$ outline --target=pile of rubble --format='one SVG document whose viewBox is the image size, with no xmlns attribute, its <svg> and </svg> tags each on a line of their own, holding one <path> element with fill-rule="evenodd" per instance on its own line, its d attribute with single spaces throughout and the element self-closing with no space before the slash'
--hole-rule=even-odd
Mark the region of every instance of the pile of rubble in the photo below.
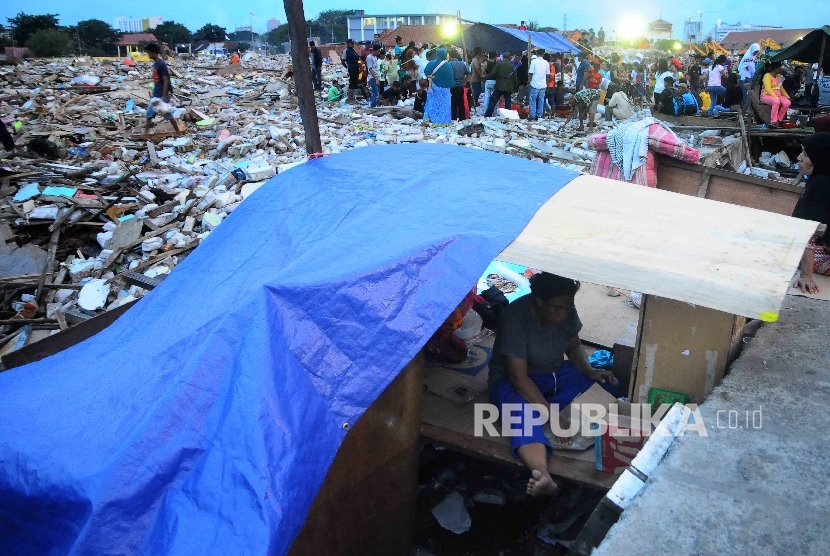
<svg viewBox="0 0 830 556">
<path fill-rule="evenodd" d="M 131 67 L 120 61 L 71 60 L 0 67 L 0 117 L 9 122 L 18 148 L 14 158 L 0 151 L 0 231 L 5 241 L 0 248 L 0 355 L 110 309 L 129 305 L 164 277 L 245 199 L 269 178 L 307 160 L 305 136 L 294 94 L 289 55 L 249 59 L 237 66 L 212 58 L 181 59 L 169 62 L 177 101 L 175 117 L 184 125 L 178 130 L 159 119 L 149 135 L 144 135 L 145 111 L 152 92 L 149 63 Z M 566 128 L 562 119 L 537 121 L 479 118 L 447 126 L 431 126 L 414 118 L 411 108 L 354 106 L 319 99 L 317 107 L 325 155 L 376 144 L 427 142 L 455 144 L 519 156 L 582 172 L 588 169 L 595 153 L 587 148 L 586 134 L 577 132 L 575 120 Z M 348 79 L 342 66 L 329 62 L 324 68 L 325 81 Z M 595 132 L 607 132 L 616 124 L 599 119 Z M 637 111 L 635 117 L 648 116 L 648 111 Z"/>
</svg>

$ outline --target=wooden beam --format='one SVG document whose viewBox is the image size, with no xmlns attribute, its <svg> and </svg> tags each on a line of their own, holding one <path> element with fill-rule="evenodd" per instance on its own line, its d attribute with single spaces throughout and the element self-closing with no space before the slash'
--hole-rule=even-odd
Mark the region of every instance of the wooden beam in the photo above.
<svg viewBox="0 0 830 556">
<path fill-rule="evenodd" d="M 421 434 L 424 438 L 453 450 L 486 460 L 514 466 L 522 466 L 521 462 L 513 456 L 510 444 L 495 442 L 486 438 L 463 433 L 447 428 L 438 426 L 424 422 L 421 426 Z M 595 488 L 608 490 L 614 483 L 619 476 L 596 470 L 593 462 L 562 456 L 555 453 L 548 461 L 550 473 L 556 477 L 560 477 Z"/>
<path fill-rule="evenodd" d="M 47 257 L 45 265 L 38 282 L 38 286 L 36 294 L 36 304 L 40 305 L 40 300 L 43 293 L 47 274 L 51 275 L 56 253 L 60 232 L 60 228 L 56 228 L 52 233 L 47 254 Z"/>
<path fill-rule="evenodd" d="M 315 97 L 311 75 L 311 70 L 308 52 L 308 39 L 306 31 L 306 23 L 303 4 L 302 0 L 283 0 L 288 25 L 291 37 L 291 54 L 295 85 L 301 119 L 304 127 L 306 153 L 311 154 L 322 153 L 322 148 L 317 117 Z"/>
<path fill-rule="evenodd" d="M 701 198 L 705 198 L 707 193 L 710 179 L 711 175 L 708 168 L 705 168 L 703 174 L 697 193 L 697 197 Z"/>
</svg>

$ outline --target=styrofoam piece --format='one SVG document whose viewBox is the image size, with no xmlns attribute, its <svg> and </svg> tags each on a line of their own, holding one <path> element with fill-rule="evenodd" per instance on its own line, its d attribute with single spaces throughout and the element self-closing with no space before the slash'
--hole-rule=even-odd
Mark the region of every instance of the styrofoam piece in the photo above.
<svg viewBox="0 0 830 556">
<path fill-rule="evenodd" d="M 255 191 L 265 184 L 265 181 L 260 181 L 256 182 L 250 182 L 243 185 L 240 191 L 242 198 L 245 199 L 249 196 Z"/>
<path fill-rule="evenodd" d="M 44 206 L 36 207 L 28 214 L 28 218 L 32 219 L 53 220 L 57 218 L 59 210 L 59 207 L 55 205 L 46 205 Z"/>
<path fill-rule="evenodd" d="M 202 224 L 208 228 L 206 229 L 213 229 L 221 223 L 222 219 L 218 214 L 212 213 L 205 213 L 202 217 Z"/>
<path fill-rule="evenodd" d="M 273 166 L 267 163 L 263 163 L 255 166 L 251 165 L 245 171 L 247 179 L 251 181 L 262 181 L 274 176 L 277 172 Z"/>
<path fill-rule="evenodd" d="M 161 248 L 164 246 L 164 242 L 163 238 L 157 236 L 143 241 L 141 244 L 143 252 L 150 252 Z"/>
<path fill-rule="evenodd" d="M 520 117 L 517 111 L 513 110 L 509 110 L 505 108 L 499 108 L 497 112 L 499 117 L 510 120 L 519 120 Z"/>
<path fill-rule="evenodd" d="M 110 290 L 110 286 L 105 279 L 92 279 L 83 286 L 79 293 L 78 300 L 78 304 L 83 310 L 92 311 L 102 308 L 105 304 Z"/>
<path fill-rule="evenodd" d="M 62 304 L 70 297 L 76 292 L 72 289 L 60 289 L 56 291 L 55 297 L 55 301 Z"/>
<path fill-rule="evenodd" d="M 107 232 L 101 232 L 96 235 L 96 239 L 102 249 L 107 249 L 111 240 L 113 236 L 112 230 Z"/>
</svg>

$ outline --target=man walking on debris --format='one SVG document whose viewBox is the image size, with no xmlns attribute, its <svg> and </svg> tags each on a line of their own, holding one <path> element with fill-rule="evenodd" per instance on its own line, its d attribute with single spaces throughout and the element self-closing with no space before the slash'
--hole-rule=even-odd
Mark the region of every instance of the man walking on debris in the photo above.
<svg viewBox="0 0 830 556">
<path fill-rule="evenodd" d="M 314 41 L 309 41 L 310 52 L 313 87 L 317 91 L 322 91 L 322 74 L 323 58 L 318 46 L 317 48 Z"/>
<path fill-rule="evenodd" d="M 179 132 L 178 123 L 168 109 L 169 97 L 173 90 L 167 65 L 161 58 L 158 45 L 152 43 L 145 46 L 145 51 L 154 63 L 152 69 L 154 86 L 151 100 L 146 111 L 145 134 L 149 133 L 153 118 L 157 115 L 157 108 L 162 106 L 161 103 L 165 105 L 165 112 L 160 114 L 172 124 L 174 131 Z M 157 101 L 153 101 L 158 98 L 161 102 Z"/>
</svg>

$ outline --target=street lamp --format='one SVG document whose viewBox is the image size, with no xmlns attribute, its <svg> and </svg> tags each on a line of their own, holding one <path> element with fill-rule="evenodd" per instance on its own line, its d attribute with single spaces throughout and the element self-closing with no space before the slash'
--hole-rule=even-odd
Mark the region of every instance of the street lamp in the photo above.
<svg viewBox="0 0 830 556">
<path fill-rule="evenodd" d="M 256 15 L 251 10 L 249 20 L 251 27 L 251 47 L 252 53 L 255 49 L 254 46 L 254 33 L 252 20 L 254 15 Z"/>
</svg>

